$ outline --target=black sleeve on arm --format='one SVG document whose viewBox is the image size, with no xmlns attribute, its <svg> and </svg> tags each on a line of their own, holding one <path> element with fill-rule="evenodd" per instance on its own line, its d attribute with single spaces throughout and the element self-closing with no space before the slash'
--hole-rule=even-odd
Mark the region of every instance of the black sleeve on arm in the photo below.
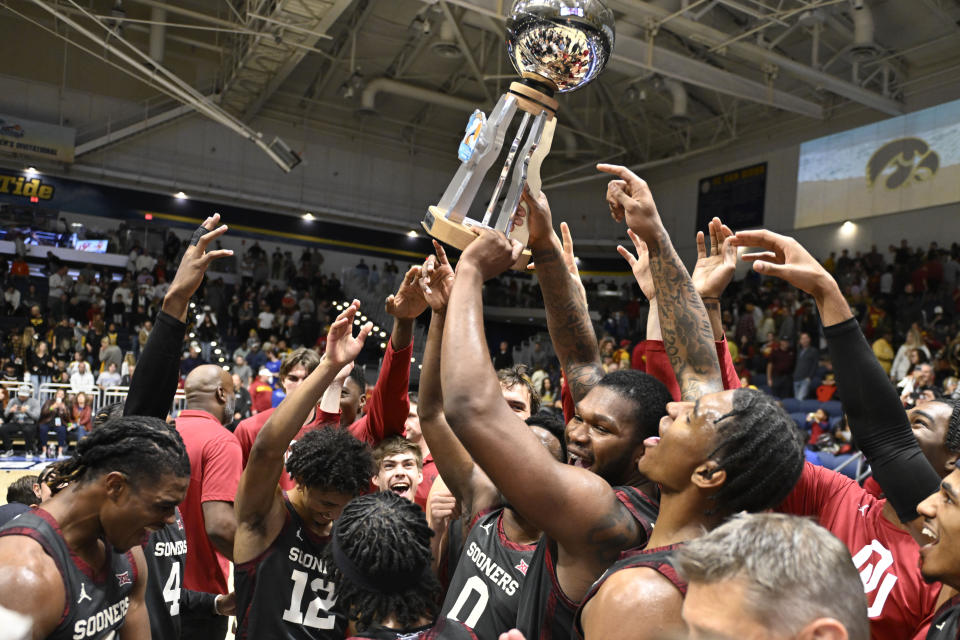
<svg viewBox="0 0 960 640">
<path fill-rule="evenodd" d="M 137 363 L 124 407 L 124 415 L 138 415 L 155 417 L 166 419 L 171 407 L 178 383 L 183 341 L 186 330 L 186 324 L 161 310 L 158 314 L 153 328 Z"/>
<path fill-rule="evenodd" d="M 209 617 L 214 611 L 216 594 L 202 592 L 181 588 L 180 593 L 180 612 L 181 616 L 186 612 L 199 613 Z"/>
<path fill-rule="evenodd" d="M 899 397 L 862 333 L 855 318 L 824 328 L 842 402 L 854 437 L 872 468 L 874 476 L 903 523 L 917 519 L 917 504 L 939 489 L 940 478 L 924 456 L 911 430 L 907 416 Z"/>
</svg>

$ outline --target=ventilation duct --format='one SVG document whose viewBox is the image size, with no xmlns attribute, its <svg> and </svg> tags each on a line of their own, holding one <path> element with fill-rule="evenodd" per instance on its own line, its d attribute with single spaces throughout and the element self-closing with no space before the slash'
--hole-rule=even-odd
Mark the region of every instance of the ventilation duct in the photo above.
<svg viewBox="0 0 960 640">
<path fill-rule="evenodd" d="M 477 104 L 464 99 L 415 86 L 387 78 L 377 78 L 368 83 L 362 94 L 360 112 L 370 114 L 376 114 L 375 100 L 378 93 L 382 92 L 409 98 L 420 101 L 463 111 L 471 112 L 477 108 Z"/>
<path fill-rule="evenodd" d="M 664 81 L 664 87 L 669 91 L 672 101 L 672 112 L 667 121 L 674 126 L 683 126 L 688 125 L 691 119 L 688 113 L 688 97 L 687 92 L 682 83 L 672 79 L 668 79 Z"/>
<path fill-rule="evenodd" d="M 872 11 L 864 0 L 853 0 L 851 11 L 854 24 L 854 31 L 853 42 L 850 49 L 851 54 L 856 62 L 866 62 L 874 59 L 881 54 L 881 50 L 874 40 L 874 33 L 875 29 Z"/>
<path fill-rule="evenodd" d="M 453 24 L 448 20 L 442 20 L 438 40 L 430 45 L 431 50 L 436 56 L 447 59 L 458 59 L 463 57 L 463 53 L 457 41 L 455 30 Z"/>
</svg>

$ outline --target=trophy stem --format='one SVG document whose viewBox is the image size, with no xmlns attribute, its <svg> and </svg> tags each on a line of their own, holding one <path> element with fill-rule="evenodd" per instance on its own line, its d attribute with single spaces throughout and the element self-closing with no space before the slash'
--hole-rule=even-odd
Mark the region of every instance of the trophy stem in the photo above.
<svg viewBox="0 0 960 640">
<path fill-rule="evenodd" d="M 525 112 L 523 118 L 512 143 L 497 183 L 487 206 L 482 222 L 484 226 L 489 226 L 490 222 L 495 206 L 510 170 L 521 141 L 524 136 L 530 117 L 530 112 Z"/>
</svg>

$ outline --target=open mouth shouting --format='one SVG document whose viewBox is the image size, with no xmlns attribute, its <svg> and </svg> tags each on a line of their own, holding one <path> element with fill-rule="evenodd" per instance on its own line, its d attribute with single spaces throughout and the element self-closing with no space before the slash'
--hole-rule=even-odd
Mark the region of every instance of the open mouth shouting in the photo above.
<svg viewBox="0 0 960 640">
<path fill-rule="evenodd" d="M 413 500 L 413 495 L 411 490 L 412 484 L 405 479 L 398 479 L 390 484 L 389 490 L 400 496 L 409 500 Z"/>
</svg>

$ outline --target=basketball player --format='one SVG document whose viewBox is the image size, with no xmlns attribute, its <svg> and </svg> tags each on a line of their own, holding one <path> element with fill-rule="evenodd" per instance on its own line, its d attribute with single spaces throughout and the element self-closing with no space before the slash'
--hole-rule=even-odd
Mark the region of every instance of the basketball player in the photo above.
<svg viewBox="0 0 960 640">
<path fill-rule="evenodd" d="M 491 481 L 476 464 L 450 429 L 443 415 L 443 398 L 440 380 L 440 349 L 447 303 L 454 275 L 442 246 L 435 242 L 436 256 L 429 256 L 422 270 L 421 285 L 432 312 L 421 374 L 418 408 L 421 430 L 445 482 L 459 502 L 463 513 L 463 553 L 451 560 L 457 563 L 440 614 L 441 618 L 461 621 L 481 638 L 491 638 L 515 623 L 520 595 L 541 532 L 525 520 L 514 509 L 504 506 L 504 500 Z M 541 442 L 559 462 L 564 459 L 559 439 L 541 426 L 530 426 Z M 529 412 L 529 401 L 520 404 Z"/>
<path fill-rule="evenodd" d="M 191 468 L 181 438 L 159 418 L 128 416 L 110 421 L 80 441 L 75 454 L 58 468 L 69 484 L 32 513 L 24 514 L 0 530 L 0 605 L 32 617 L 35 638 L 65 639 L 119 637 L 125 640 L 151 637 L 144 595 L 147 581 L 146 566 L 140 545 L 146 541 L 150 533 L 173 521 L 176 507 L 186 493 Z"/>
<path fill-rule="evenodd" d="M 343 429 L 316 429 L 307 432 L 291 446 L 291 442 L 335 375 L 347 376 L 348 366 L 359 353 L 373 325 L 366 322 L 355 339 L 350 331 L 360 303 L 356 300 L 331 324 L 324 357 L 315 370 L 276 408 L 256 438 L 238 488 L 235 505 L 238 524 L 234 552 L 238 618 L 238 640 L 342 639 L 347 624 L 342 614 L 332 610 L 338 595 L 322 560 L 322 552 L 328 541 L 333 523 L 349 500 L 369 487 L 373 460 L 368 447 Z M 285 493 L 277 485 L 288 452 L 285 468 L 296 483 L 294 489 Z"/>
<path fill-rule="evenodd" d="M 949 474 L 960 454 L 960 425 L 950 425 L 953 406 L 943 402 L 929 402 L 905 413 L 897 394 L 864 337 L 835 280 L 796 240 L 766 231 L 738 232 L 735 243 L 762 249 L 762 253 L 745 255 L 759 273 L 779 277 L 815 297 L 851 430 L 888 499 L 880 501 L 844 475 L 808 463 L 797 486 L 778 510 L 798 515 L 812 516 L 848 546 L 856 566 L 864 573 L 872 637 L 876 638 L 922 638 L 938 606 L 956 592 L 925 581 L 919 570 L 920 553 L 911 532 L 917 537 L 924 523 L 917 516 L 917 505 L 939 486 L 941 477 Z"/>
<path fill-rule="evenodd" d="M 701 524 L 718 524 L 723 514 L 742 508 L 761 509 L 777 503 L 798 475 L 802 462 L 802 444 L 787 426 L 790 419 L 762 395 L 744 391 L 711 393 L 723 387 L 707 314 L 667 237 L 646 186 L 633 175 L 630 195 L 618 188 L 618 195 L 629 199 L 628 222 L 650 249 L 665 344 L 685 398 L 701 398 L 702 408 L 689 403 L 670 405 L 671 414 L 660 426 L 675 424 L 656 465 L 639 464 L 639 473 L 665 486 L 661 511 L 670 504 L 659 544 L 666 546 L 699 534 Z M 480 284 L 511 264 L 510 243 L 497 233 L 482 232 L 461 257 L 450 303 L 443 344 L 444 407 L 451 426 L 477 461 L 518 510 L 541 527 L 569 556 L 593 560 L 593 566 L 557 564 L 556 573 L 564 592 L 549 584 L 526 585 L 534 591 L 534 615 L 527 615 L 522 606 L 517 622 L 529 637 L 551 637 L 564 631 L 544 627 L 544 620 L 561 606 L 572 608 L 603 570 L 624 550 L 646 546 L 650 530 L 601 478 L 570 466 L 552 464 L 514 424 L 487 381 L 486 354 L 472 347 L 483 342 Z M 603 389 L 603 382 L 580 401 L 578 411 L 588 411 L 601 448 L 620 455 L 633 430 L 623 428 L 638 409 Z M 641 630 L 659 623 L 658 617 L 679 625 L 680 592 L 657 572 L 638 591 L 662 595 L 673 608 L 665 613 L 660 605 L 636 607 L 631 612 L 646 617 L 647 624 L 624 623 L 619 632 Z M 643 462 L 658 445 L 657 437 L 648 437 L 638 451 L 628 451 L 627 460 Z M 760 490 L 746 495 L 741 483 L 760 485 Z M 546 224 L 546 215 L 534 214 L 530 224 Z M 743 456 L 745 446 L 763 455 Z M 754 424 L 753 414 L 765 417 L 763 425 Z M 704 507 L 720 511 L 704 517 Z M 535 208 L 546 209 L 542 203 L 532 202 Z"/>
<path fill-rule="evenodd" d="M 353 499 L 344 509 L 334 528 L 325 556 L 338 590 L 338 603 L 358 630 L 352 637 L 382 640 L 476 640 L 478 636 L 460 623 L 443 617 L 434 622 L 441 587 L 430 569 L 430 538 L 432 534 L 421 509 L 413 502 L 388 491 L 382 491 Z"/>
</svg>

